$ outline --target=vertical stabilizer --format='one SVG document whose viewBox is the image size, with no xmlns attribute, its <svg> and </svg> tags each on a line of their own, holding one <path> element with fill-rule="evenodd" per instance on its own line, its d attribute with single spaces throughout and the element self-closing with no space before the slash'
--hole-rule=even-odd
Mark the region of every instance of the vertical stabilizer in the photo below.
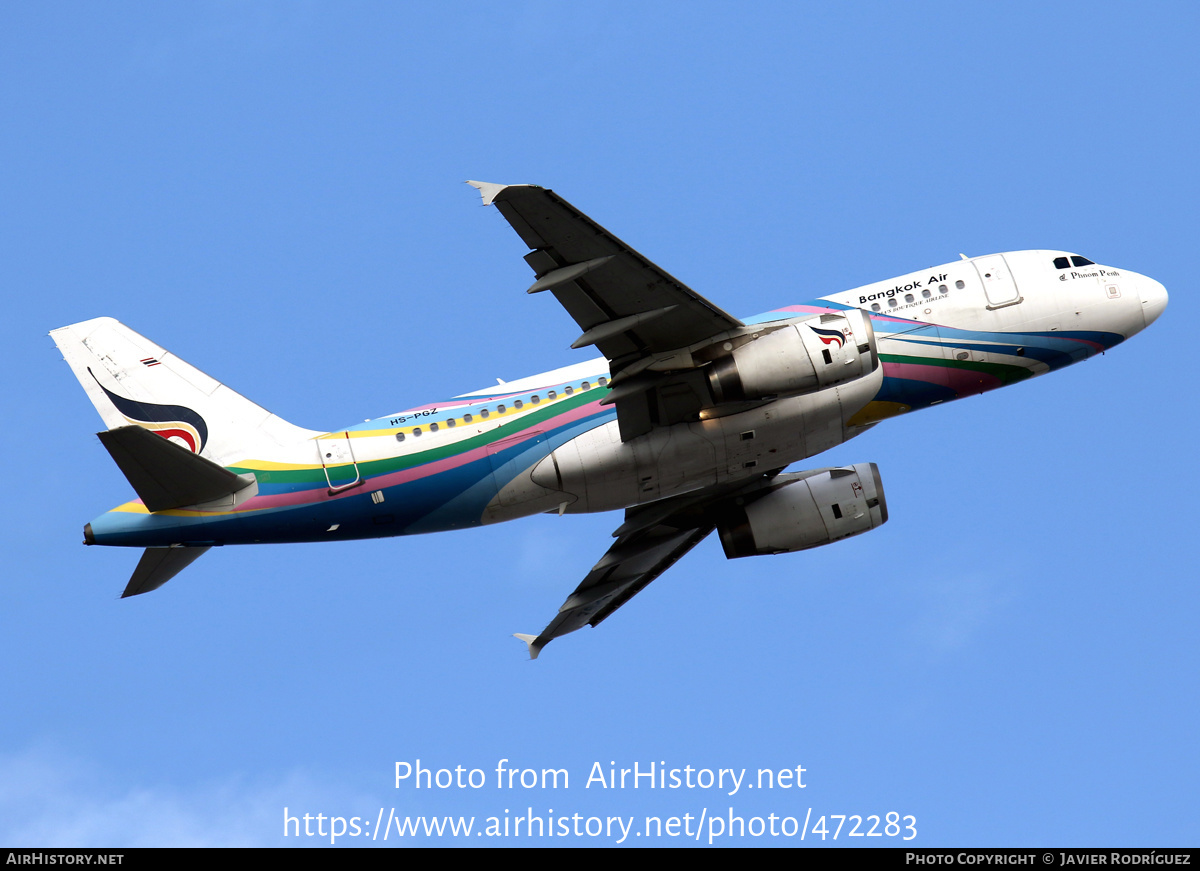
<svg viewBox="0 0 1200 871">
<path fill-rule="evenodd" d="M 153 431 L 192 452 L 223 465 L 252 454 L 269 457 L 273 448 L 320 434 L 300 428 L 279 418 L 112 318 L 98 318 L 54 330 L 50 334 L 110 430 L 134 424 Z"/>
</svg>

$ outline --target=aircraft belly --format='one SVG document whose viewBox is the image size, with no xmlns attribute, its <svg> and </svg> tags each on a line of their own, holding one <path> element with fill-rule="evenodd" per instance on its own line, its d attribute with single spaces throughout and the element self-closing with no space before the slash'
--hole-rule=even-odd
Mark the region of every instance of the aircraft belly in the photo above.
<svg viewBox="0 0 1200 871">
<path fill-rule="evenodd" d="M 578 501 L 568 508 L 584 512 L 613 510 L 637 503 L 637 467 L 633 444 L 622 442 L 618 425 L 613 421 L 588 432 L 570 442 L 560 459 L 555 451 L 562 491 L 578 496 Z M 656 437 L 658 433 L 650 433 L 648 437 Z"/>
<path fill-rule="evenodd" d="M 667 438 L 658 445 L 660 449 L 656 456 L 647 456 L 653 470 L 653 482 L 658 498 L 664 498 L 716 483 L 717 449 L 712 440 L 703 431 L 703 422 L 673 426 L 667 432 Z"/>
<path fill-rule="evenodd" d="M 623 443 L 616 422 L 600 426 L 569 441 L 536 466 L 528 476 L 533 486 L 539 488 L 548 510 L 557 506 L 572 514 L 616 510 L 776 470 L 837 445 L 861 431 L 846 426 L 851 416 L 870 402 L 882 382 L 881 370 L 853 382 L 802 396 L 785 398 L 736 414 L 660 428 Z"/>
<path fill-rule="evenodd" d="M 821 452 L 842 442 L 846 439 L 841 388 L 833 387 L 811 394 L 781 399 L 759 408 L 717 420 L 725 450 L 724 462 L 718 478 L 719 483 L 778 469 Z"/>
</svg>

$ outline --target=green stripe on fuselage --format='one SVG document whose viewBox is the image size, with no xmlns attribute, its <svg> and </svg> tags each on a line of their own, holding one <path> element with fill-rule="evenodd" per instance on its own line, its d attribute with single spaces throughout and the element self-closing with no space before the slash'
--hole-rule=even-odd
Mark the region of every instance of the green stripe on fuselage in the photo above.
<svg viewBox="0 0 1200 871">
<path fill-rule="evenodd" d="M 1033 373 L 1028 369 L 1018 365 L 967 360 L 962 360 L 889 354 L 880 353 L 880 361 L 887 363 L 936 366 L 980 372 L 995 377 L 1005 385 L 1018 382 L 1032 377 Z"/>
<path fill-rule="evenodd" d="M 458 441 L 409 454 L 372 461 L 362 461 L 357 464 L 362 478 L 374 477 L 434 462 L 479 448 L 529 429 L 553 417 L 578 408 L 607 394 L 607 389 L 597 387 L 557 400 L 488 431 Z M 259 470 L 235 466 L 228 467 L 234 472 L 254 474 L 260 482 L 276 484 L 326 484 L 324 468 L 318 464 L 312 467 L 284 470 Z M 444 424 L 446 419 L 431 419 L 430 423 Z M 351 464 L 340 464 L 329 469 L 343 469 Z"/>
</svg>

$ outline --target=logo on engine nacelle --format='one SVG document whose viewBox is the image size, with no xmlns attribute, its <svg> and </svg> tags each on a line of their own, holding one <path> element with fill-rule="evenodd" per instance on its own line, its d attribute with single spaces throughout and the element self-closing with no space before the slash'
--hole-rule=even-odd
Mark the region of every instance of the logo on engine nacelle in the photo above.
<svg viewBox="0 0 1200 871">
<path fill-rule="evenodd" d="M 823 329 L 810 325 L 809 328 L 819 337 L 821 342 L 826 345 L 830 345 L 836 343 L 836 347 L 840 350 L 844 344 L 845 338 L 843 331 L 831 329 Z"/>
</svg>

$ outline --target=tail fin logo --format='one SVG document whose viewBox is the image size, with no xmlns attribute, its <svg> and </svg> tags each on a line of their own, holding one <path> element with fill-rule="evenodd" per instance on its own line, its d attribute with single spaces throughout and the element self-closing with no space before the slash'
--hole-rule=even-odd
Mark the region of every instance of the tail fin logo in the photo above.
<svg viewBox="0 0 1200 871">
<path fill-rule="evenodd" d="M 200 454 L 206 444 L 208 436 L 207 426 L 203 418 L 193 410 L 182 406 L 157 404 L 133 400 L 116 394 L 104 387 L 89 366 L 87 370 L 115 407 L 130 423 L 139 425 L 154 432 L 163 437 L 181 444 L 196 454 Z"/>
</svg>

